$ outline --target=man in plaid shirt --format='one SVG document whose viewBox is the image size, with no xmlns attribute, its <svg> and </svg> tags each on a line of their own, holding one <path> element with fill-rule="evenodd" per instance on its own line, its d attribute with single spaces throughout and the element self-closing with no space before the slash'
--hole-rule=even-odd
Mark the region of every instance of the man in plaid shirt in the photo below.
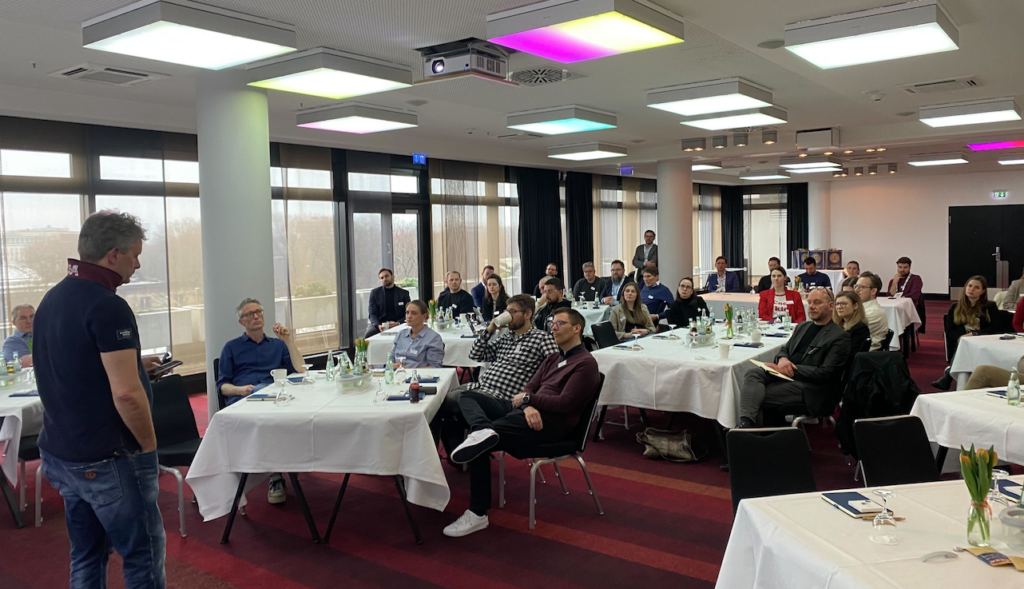
<svg viewBox="0 0 1024 589">
<path fill-rule="evenodd" d="M 506 331 L 496 338 L 495 334 L 500 328 L 494 319 L 475 342 L 469 357 L 475 361 L 491 363 L 481 373 L 479 381 L 463 385 L 451 390 L 435 417 L 432 429 L 440 428 L 442 441 L 447 453 L 457 447 L 464 439 L 465 422 L 461 418 L 458 400 L 463 391 L 474 390 L 508 401 L 521 392 L 544 360 L 560 350 L 551 333 L 535 328 L 532 323 L 535 301 L 530 295 L 520 294 L 508 299 L 506 312 L 512 316 Z"/>
</svg>

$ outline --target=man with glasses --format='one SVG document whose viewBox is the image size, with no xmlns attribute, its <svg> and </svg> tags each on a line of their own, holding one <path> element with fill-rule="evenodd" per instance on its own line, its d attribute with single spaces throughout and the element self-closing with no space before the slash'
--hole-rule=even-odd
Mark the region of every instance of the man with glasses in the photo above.
<svg viewBox="0 0 1024 589">
<path fill-rule="evenodd" d="M 394 327 L 404 322 L 406 307 L 411 299 L 408 291 L 395 285 L 393 272 L 389 269 L 383 267 L 377 275 L 382 285 L 371 290 L 369 303 L 368 326 L 364 336 L 366 338 Z"/>
<path fill-rule="evenodd" d="M 478 362 L 491 363 L 481 374 L 478 381 L 460 386 L 450 391 L 431 425 L 436 436 L 438 432 L 446 450 L 449 454 L 462 442 L 465 426 L 459 408 L 459 398 L 465 391 L 477 391 L 497 399 L 509 401 L 521 391 L 545 358 L 556 352 L 558 348 L 551 333 L 534 327 L 532 322 L 535 305 L 534 298 L 521 293 L 508 299 L 506 312 L 510 318 L 505 330 L 498 323 L 499 317 L 494 319 L 474 343 L 469 357 Z"/>
<path fill-rule="evenodd" d="M 291 373 L 305 373 L 302 356 L 295 343 L 288 328 L 278 323 L 273 326 L 273 331 L 277 338 L 267 337 L 264 333 L 264 310 L 259 301 L 252 298 L 245 298 L 236 309 L 238 321 L 245 331 L 242 336 L 227 342 L 223 347 L 219 362 L 219 374 L 217 380 L 217 389 L 228 406 L 273 383 L 270 371 L 285 367 Z M 284 482 L 279 473 L 271 476 L 268 501 L 273 504 L 285 502 Z"/>
<path fill-rule="evenodd" d="M 597 362 L 581 343 L 585 320 L 579 312 L 571 309 L 559 309 L 555 314 L 552 329 L 558 352 L 550 354 L 520 390 L 510 398 L 499 398 L 473 390 L 462 395 L 458 403 L 471 431 L 467 439 L 452 452 L 452 461 L 470 465 L 470 508 L 458 519 L 442 531 L 448 537 L 461 537 L 488 527 L 487 512 L 492 505 L 490 452 L 513 449 L 517 447 L 566 440 L 581 419 L 590 419 L 582 412 L 596 393 L 600 380 Z"/>
<path fill-rule="evenodd" d="M 888 321 L 884 311 L 876 300 L 877 295 L 882 286 L 881 279 L 871 272 L 866 271 L 859 274 L 854 290 L 862 300 L 862 306 L 871 335 L 872 344 L 869 351 L 879 351 L 883 340 L 887 337 L 889 329 Z"/>
<path fill-rule="evenodd" d="M 584 277 L 577 281 L 572 290 L 574 299 L 581 301 L 597 301 L 601 292 L 604 288 L 604 278 L 597 277 L 594 262 L 586 262 L 582 266 Z"/>
</svg>

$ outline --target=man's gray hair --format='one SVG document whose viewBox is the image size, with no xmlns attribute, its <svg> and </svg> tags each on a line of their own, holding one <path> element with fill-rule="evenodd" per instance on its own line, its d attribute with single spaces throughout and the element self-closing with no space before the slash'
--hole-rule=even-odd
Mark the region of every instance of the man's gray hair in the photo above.
<svg viewBox="0 0 1024 589">
<path fill-rule="evenodd" d="M 19 313 L 22 309 L 29 308 L 34 310 L 34 306 L 27 304 L 19 304 L 14 307 L 11 311 L 10 319 L 12 323 L 15 321 Z"/>
<path fill-rule="evenodd" d="M 80 233 L 78 243 L 78 251 L 80 259 L 85 262 L 94 263 L 102 259 L 112 249 L 116 248 L 120 253 L 125 253 L 133 247 L 137 241 L 146 240 L 146 233 L 138 218 L 130 214 L 111 210 L 103 210 L 90 215 L 83 224 Z"/>
<path fill-rule="evenodd" d="M 262 308 L 262 304 L 258 300 L 254 298 L 244 298 L 241 302 L 236 309 L 236 314 L 238 319 L 242 319 L 241 318 L 243 314 L 243 310 L 246 305 L 254 303 L 258 305 Z"/>
<path fill-rule="evenodd" d="M 582 267 L 585 271 L 588 268 L 595 268 L 595 266 L 593 262 L 588 262 L 583 263 Z"/>
</svg>

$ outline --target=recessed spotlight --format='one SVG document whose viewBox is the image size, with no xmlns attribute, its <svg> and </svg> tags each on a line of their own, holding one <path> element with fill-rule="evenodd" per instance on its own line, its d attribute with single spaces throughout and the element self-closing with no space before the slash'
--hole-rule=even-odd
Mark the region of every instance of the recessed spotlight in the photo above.
<svg viewBox="0 0 1024 589">
<path fill-rule="evenodd" d="M 864 152 L 869 153 L 873 153 L 875 152 L 875 148 L 868 148 L 864 150 L 866 151 Z"/>
<path fill-rule="evenodd" d="M 879 147 L 875 149 L 877 150 L 875 151 L 879 152 L 883 152 L 887 150 L 887 148 L 883 147 Z"/>
<path fill-rule="evenodd" d="M 852 150 L 846 150 L 845 149 L 844 154 L 850 155 L 848 154 L 852 154 L 855 152 Z"/>
<path fill-rule="evenodd" d="M 876 165 L 872 165 L 868 166 L 868 171 L 869 175 L 877 175 L 878 170 L 878 166 Z"/>
<path fill-rule="evenodd" d="M 854 170 L 854 175 L 857 176 L 862 176 L 863 174 L 863 168 L 861 167 L 855 167 Z"/>
<path fill-rule="evenodd" d="M 712 137 L 712 144 L 715 149 L 722 149 L 728 147 L 728 137 L 725 135 L 718 135 Z"/>
<path fill-rule="evenodd" d="M 888 165 L 888 173 L 891 174 L 896 174 L 897 172 L 897 167 L 898 169 L 897 163 L 891 163 L 889 164 Z"/>
<path fill-rule="evenodd" d="M 823 151 L 823 155 L 829 156 L 833 155 L 834 152 L 830 151 L 825 151 L 824 153 Z"/>
<path fill-rule="evenodd" d="M 733 133 L 733 143 L 735 147 L 743 147 L 747 146 L 748 140 L 748 133 Z"/>
<path fill-rule="evenodd" d="M 803 158 L 809 157 L 808 156 L 809 154 L 805 152 L 799 154 L 798 157 Z"/>
<path fill-rule="evenodd" d="M 762 134 L 762 140 L 763 144 L 768 145 L 772 145 L 776 143 L 778 139 L 778 131 L 763 131 Z"/>
<path fill-rule="evenodd" d="M 790 24 L 785 27 L 786 49 L 823 69 L 828 69 L 949 51 L 958 49 L 958 31 L 950 18 L 936 0 L 922 0 Z"/>
<path fill-rule="evenodd" d="M 686 139 L 682 140 L 682 149 L 684 152 L 703 151 L 706 147 L 706 138 L 695 138 L 691 139 Z"/>
</svg>

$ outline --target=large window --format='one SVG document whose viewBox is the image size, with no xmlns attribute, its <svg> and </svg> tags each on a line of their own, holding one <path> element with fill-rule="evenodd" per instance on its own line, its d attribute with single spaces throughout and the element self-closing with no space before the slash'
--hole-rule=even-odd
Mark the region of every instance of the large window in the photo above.
<svg viewBox="0 0 1024 589">
<path fill-rule="evenodd" d="M 784 268 L 788 263 L 786 254 L 787 232 L 787 189 L 783 186 L 753 187 L 744 194 L 744 237 L 745 257 L 751 267 L 748 273 L 752 284 L 756 284 L 767 269 L 767 261 L 771 256 L 782 259 Z"/>
<path fill-rule="evenodd" d="M 628 177 L 594 176 L 595 189 L 594 212 L 595 263 L 601 276 L 609 276 L 611 264 L 616 259 L 623 261 L 628 272 L 635 270 L 631 264 L 635 248 L 643 242 L 643 235 L 648 229 L 657 233 L 657 194 L 655 181 Z"/>
</svg>

